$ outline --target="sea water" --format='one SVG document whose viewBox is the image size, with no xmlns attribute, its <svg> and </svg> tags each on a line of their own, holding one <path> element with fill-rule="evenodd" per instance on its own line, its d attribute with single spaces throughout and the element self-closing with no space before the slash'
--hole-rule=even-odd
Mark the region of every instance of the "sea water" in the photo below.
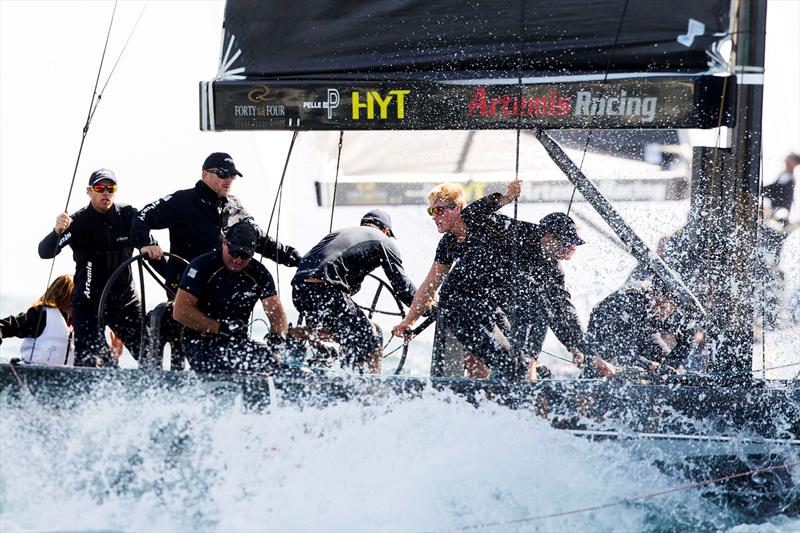
<svg viewBox="0 0 800 533">
<path fill-rule="evenodd" d="M 321 408 L 276 407 L 257 412 L 235 398 L 226 400 L 191 393 L 163 392 L 129 401 L 112 385 L 101 388 L 77 410 L 58 411 L 34 396 L 11 402 L 6 394 L 1 397 L 2 421 L 0 428 L 0 531 L 37 530 L 68 531 L 102 530 L 325 531 L 660 531 L 683 530 L 798 531 L 800 519 L 777 515 L 756 524 L 737 511 L 702 495 L 719 489 L 709 486 L 647 497 L 652 494 L 687 484 L 688 480 L 663 474 L 643 450 L 617 442 L 593 442 L 553 428 L 525 411 L 512 411 L 487 400 L 475 406 L 447 392 L 430 391 L 415 399 L 377 401 L 370 405 L 343 403 Z M 645 497 L 622 505 L 615 501 Z M 800 482 L 800 472 L 794 469 L 794 482 Z"/>
</svg>

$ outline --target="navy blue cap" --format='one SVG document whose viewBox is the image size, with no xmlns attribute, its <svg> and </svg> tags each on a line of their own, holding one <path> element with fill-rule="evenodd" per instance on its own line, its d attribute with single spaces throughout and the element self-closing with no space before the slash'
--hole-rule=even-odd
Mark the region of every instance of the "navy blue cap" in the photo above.
<svg viewBox="0 0 800 533">
<path fill-rule="evenodd" d="M 235 167 L 232 157 L 226 153 L 216 152 L 209 155 L 205 160 L 203 164 L 203 170 L 217 169 L 223 172 L 227 175 L 234 175 L 243 176 Z"/>
<path fill-rule="evenodd" d="M 91 175 L 89 179 L 89 186 L 93 186 L 99 182 L 103 180 L 107 180 L 111 181 L 115 184 L 117 184 L 117 180 L 114 172 L 109 169 L 102 168 L 94 171 Z"/>
<path fill-rule="evenodd" d="M 557 237 L 562 243 L 576 245 L 581 245 L 585 242 L 578 236 L 575 222 L 567 214 L 559 212 L 555 212 L 547 215 L 540 220 L 539 225 L 544 231 Z"/>
<path fill-rule="evenodd" d="M 241 253 L 251 257 L 254 255 L 257 245 L 257 241 L 259 236 L 258 231 L 254 225 L 247 221 L 240 221 L 229 227 L 225 234 L 229 252 L 234 253 Z"/>
<path fill-rule="evenodd" d="M 373 224 L 383 229 L 384 228 L 389 230 L 389 237 L 395 237 L 391 227 L 392 225 L 391 219 L 388 213 L 380 209 L 375 209 L 366 213 L 361 220 L 361 225 L 368 224 Z"/>
</svg>

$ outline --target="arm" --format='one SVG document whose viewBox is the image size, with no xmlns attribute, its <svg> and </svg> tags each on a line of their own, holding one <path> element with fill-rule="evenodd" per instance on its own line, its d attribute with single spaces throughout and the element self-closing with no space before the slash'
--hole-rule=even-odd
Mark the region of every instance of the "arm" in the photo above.
<svg viewBox="0 0 800 533">
<path fill-rule="evenodd" d="M 462 210 L 462 218 L 468 227 L 481 223 L 487 217 L 502 207 L 510 203 L 520 196 L 521 182 L 518 180 L 514 180 L 508 185 L 506 194 L 494 193 L 473 202 Z"/>
<path fill-rule="evenodd" d="M 197 304 L 199 299 L 184 289 L 178 289 L 173 306 L 173 318 L 184 326 L 200 332 L 207 333 L 219 334 L 220 328 L 220 322 L 209 317 L 200 310 Z"/>
<path fill-rule="evenodd" d="M 258 242 L 258 252 L 264 257 L 272 260 L 280 264 L 291 267 L 296 267 L 299 263 L 302 256 L 299 253 L 295 248 L 281 243 L 273 239 L 268 235 L 261 233 L 261 229 L 259 228 L 261 235 Z"/>
<path fill-rule="evenodd" d="M 278 333 L 284 336 L 288 333 L 288 320 L 279 297 L 278 295 L 274 295 L 261 300 L 263 307 L 268 319 L 272 333 Z"/>
<path fill-rule="evenodd" d="M 402 337 L 407 332 L 420 316 L 430 309 L 437 291 L 452 266 L 449 264 L 433 263 L 426 277 L 418 289 L 410 306 L 409 311 L 405 318 L 391 330 L 394 336 Z"/>
<path fill-rule="evenodd" d="M 31 307 L 24 313 L 10 316 L 0 320 L 0 338 L 16 337 L 21 338 L 35 338 L 42 334 L 46 325 L 46 315 L 44 307 Z"/>
<path fill-rule="evenodd" d="M 405 305 L 410 306 L 414 299 L 416 292 L 416 288 L 407 275 L 404 270 L 399 252 L 395 245 L 387 239 L 383 246 L 384 256 L 382 263 L 382 267 L 391 285 L 398 297 Z"/>
<path fill-rule="evenodd" d="M 162 229 L 167 228 L 174 224 L 179 218 L 179 212 L 173 204 L 173 196 L 167 196 L 149 204 L 136 214 L 133 219 L 131 231 L 131 242 L 134 247 L 140 249 L 141 253 L 149 255 L 151 259 L 157 260 L 162 258 L 163 252 L 157 241 L 149 232 L 153 229 Z"/>
<path fill-rule="evenodd" d="M 39 244 L 38 251 L 40 258 L 45 259 L 51 259 L 58 255 L 62 249 L 70 243 L 72 238 L 72 231 L 67 231 L 72 224 L 72 218 L 65 212 L 58 214 L 52 233 L 51 231 Z"/>
</svg>

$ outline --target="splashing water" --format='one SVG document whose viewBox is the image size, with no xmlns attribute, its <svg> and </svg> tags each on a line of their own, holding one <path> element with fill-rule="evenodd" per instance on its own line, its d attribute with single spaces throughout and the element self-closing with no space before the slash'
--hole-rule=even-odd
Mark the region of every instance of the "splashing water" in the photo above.
<svg viewBox="0 0 800 533">
<path fill-rule="evenodd" d="M 496 531 L 722 529 L 750 530 L 735 513 L 699 495 L 714 488 L 693 489 L 603 509 L 535 521 L 531 517 L 590 507 L 681 485 L 686 480 L 666 476 L 638 451 L 614 442 L 595 443 L 552 428 L 524 411 L 513 411 L 487 401 L 476 407 L 449 393 L 431 391 L 414 400 L 379 402 L 373 405 L 343 403 L 324 408 L 281 407 L 264 413 L 253 412 L 238 401 L 224 403 L 199 395 L 165 392 L 136 400 L 124 400 L 106 387 L 77 411 L 55 411 L 30 403 L 12 403 L 3 398 L 0 431 L 0 530 L 75 530 L 98 529 L 138 530 L 303 531 L 394 531 L 485 530 Z M 796 518 L 776 517 L 767 525 L 774 529 L 796 529 L 800 523 Z"/>
</svg>

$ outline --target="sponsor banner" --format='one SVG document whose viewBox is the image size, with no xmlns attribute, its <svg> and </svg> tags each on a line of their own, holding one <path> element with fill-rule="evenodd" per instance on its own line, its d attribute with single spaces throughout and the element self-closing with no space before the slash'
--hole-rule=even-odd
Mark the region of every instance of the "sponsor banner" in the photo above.
<svg viewBox="0 0 800 533">
<path fill-rule="evenodd" d="M 340 206 L 409 205 L 425 205 L 428 192 L 441 182 L 339 182 L 336 193 L 336 203 Z M 678 200 L 686 198 L 689 190 L 687 179 L 678 177 L 632 180 L 600 180 L 593 183 L 608 201 L 651 201 Z M 569 202 L 574 188 L 572 184 L 565 180 L 524 182 L 519 202 Z M 471 181 L 462 184 L 465 189 L 467 203 L 495 192 L 505 192 L 507 184 L 502 182 L 488 182 Z M 315 182 L 318 206 L 330 206 L 333 200 L 334 184 L 327 182 Z M 585 201 L 579 192 L 575 194 L 574 201 Z"/>
<path fill-rule="evenodd" d="M 693 78 L 641 78 L 606 81 L 512 85 L 490 84 L 461 84 L 422 82 L 293 82 L 264 80 L 203 82 L 211 84 L 211 91 L 201 90 L 204 118 L 208 110 L 212 120 L 204 119 L 200 129 L 225 130 L 289 129 L 311 130 L 484 129 L 578 128 L 587 129 L 624 128 L 709 128 L 720 125 L 734 126 L 735 81 L 731 77 L 700 76 Z"/>
</svg>

